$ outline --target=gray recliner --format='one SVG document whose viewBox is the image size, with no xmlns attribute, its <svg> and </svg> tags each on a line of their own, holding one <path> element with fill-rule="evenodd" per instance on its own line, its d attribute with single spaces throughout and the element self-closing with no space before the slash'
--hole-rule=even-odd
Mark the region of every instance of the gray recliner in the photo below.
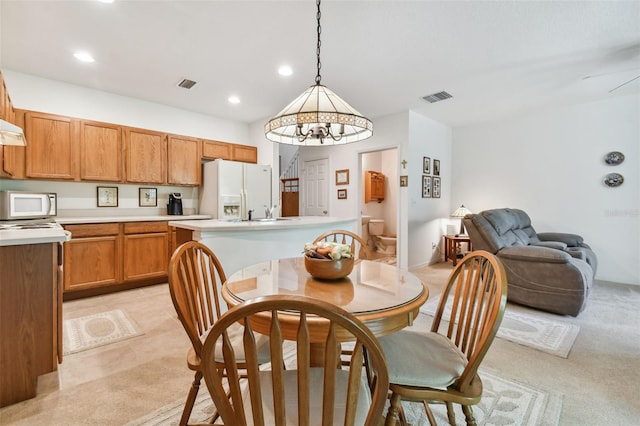
<svg viewBox="0 0 640 426">
<path fill-rule="evenodd" d="M 500 258 L 505 268 L 509 287 L 508 296 L 509 301 L 555 313 L 576 316 L 584 309 L 595 274 L 597 266 L 597 259 L 595 254 L 579 235 L 563 233 L 536 233 L 527 214 L 519 209 L 500 208 L 466 215 L 463 220 L 474 249 L 486 250 Z"/>
</svg>

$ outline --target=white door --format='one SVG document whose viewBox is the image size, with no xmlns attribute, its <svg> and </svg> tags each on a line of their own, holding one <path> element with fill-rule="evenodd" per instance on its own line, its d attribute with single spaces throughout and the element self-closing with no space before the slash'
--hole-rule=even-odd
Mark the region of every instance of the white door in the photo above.
<svg viewBox="0 0 640 426">
<path fill-rule="evenodd" d="M 319 159 L 321 160 L 305 161 L 303 169 L 303 189 L 302 193 L 303 199 L 303 216 L 321 216 L 328 215 L 328 190 L 329 184 L 328 159 Z"/>
</svg>

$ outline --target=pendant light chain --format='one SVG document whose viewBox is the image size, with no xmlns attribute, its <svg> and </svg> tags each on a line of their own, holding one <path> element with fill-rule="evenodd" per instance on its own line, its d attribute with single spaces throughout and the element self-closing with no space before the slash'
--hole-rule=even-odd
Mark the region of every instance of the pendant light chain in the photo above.
<svg viewBox="0 0 640 426">
<path fill-rule="evenodd" d="M 321 26 L 320 22 L 321 16 L 320 6 L 321 0 L 316 0 L 317 8 L 317 12 L 316 16 L 317 20 L 317 47 L 316 51 L 317 57 L 317 74 L 315 80 L 316 84 L 320 86 L 321 80 L 320 70 L 321 68 L 320 52 L 321 46 L 321 38 L 320 40 L 321 32 Z"/>
</svg>

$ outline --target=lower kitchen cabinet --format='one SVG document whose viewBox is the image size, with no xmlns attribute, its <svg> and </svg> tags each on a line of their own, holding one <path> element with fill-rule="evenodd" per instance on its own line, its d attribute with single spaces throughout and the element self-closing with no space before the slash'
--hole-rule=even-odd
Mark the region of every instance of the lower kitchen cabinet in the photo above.
<svg viewBox="0 0 640 426">
<path fill-rule="evenodd" d="M 72 233 L 72 239 L 64 245 L 64 292 L 112 285 L 120 283 L 122 275 L 121 271 L 122 247 L 120 235 L 120 226 L 116 222 L 106 224 L 90 224 L 68 225 L 63 227 Z"/>
<path fill-rule="evenodd" d="M 168 273 L 168 261 L 169 239 L 168 227 L 167 222 L 134 222 L 124 224 L 124 281 L 130 281 L 167 277 Z"/>
<path fill-rule="evenodd" d="M 171 246 L 169 235 L 169 228 L 166 221 L 153 221 L 151 222 L 134 222 L 64 225 L 65 229 L 71 232 L 73 238 L 64 245 L 64 296 L 66 300 L 146 285 L 166 282 L 168 273 L 168 265 Z"/>
</svg>

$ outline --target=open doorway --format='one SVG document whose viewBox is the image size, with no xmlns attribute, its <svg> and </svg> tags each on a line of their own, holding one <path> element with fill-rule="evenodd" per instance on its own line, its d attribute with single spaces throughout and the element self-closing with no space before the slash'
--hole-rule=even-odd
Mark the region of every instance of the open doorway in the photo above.
<svg viewBox="0 0 640 426">
<path fill-rule="evenodd" d="M 361 235 L 367 242 L 375 258 L 393 264 L 397 263 L 397 242 L 399 215 L 398 207 L 399 203 L 398 151 L 397 147 L 381 150 L 361 153 L 360 163 L 361 167 L 362 196 L 360 202 L 360 208 L 362 219 Z"/>
</svg>

